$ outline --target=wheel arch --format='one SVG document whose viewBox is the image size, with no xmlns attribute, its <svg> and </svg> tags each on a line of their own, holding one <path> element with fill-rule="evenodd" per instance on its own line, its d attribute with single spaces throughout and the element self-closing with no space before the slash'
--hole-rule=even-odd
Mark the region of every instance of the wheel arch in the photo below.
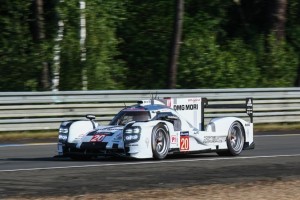
<svg viewBox="0 0 300 200">
<path fill-rule="evenodd" d="M 230 129 L 231 125 L 235 122 L 238 122 L 241 126 L 243 131 L 244 143 L 245 145 L 249 139 L 247 138 L 249 137 L 246 133 L 247 127 L 246 129 L 246 124 L 248 124 L 250 123 L 240 118 L 234 117 L 224 117 L 222 118 L 213 118 L 209 123 L 207 127 L 207 129 L 209 125 L 211 130 L 212 129 L 215 129 L 212 131 L 223 132 L 227 134 Z M 210 127 L 215 127 L 213 128 Z"/>
<path fill-rule="evenodd" d="M 160 122 L 159 122 L 154 126 L 153 127 L 151 135 L 151 140 L 152 154 L 154 159 L 158 159 L 159 160 L 164 159 L 167 155 L 170 149 L 170 143 L 171 139 L 170 138 L 170 133 L 168 124 L 162 121 Z M 158 149 L 156 149 L 156 145 L 157 145 L 161 142 L 157 143 L 155 142 L 154 137 L 156 137 L 156 131 L 161 128 L 162 127 L 166 130 L 164 131 L 166 135 L 165 137 L 166 141 L 165 139 L 166 144 L 165 148 L 167 148 L 161 154 L 158 152 L 155 151 Z M 158 141 L 162 141 L 164 140 L 160 140 Z M 155 146 L 153 146 L 154 144 Z"/>
<path fill-rule="evenodd" d="M 229 127 L 226 133 L 227 134 L 226 139 L 227 149 L 225 150 L 217 151 L 217 154 L 221 156 L 236 156 L 240 154 L 244 148 L 246 141 L 245 128 L 243 123 L 239 120 L 233 120 L 229 125 Z M 240 141 L 238 141 L 239 136 L 237 135 L 240 135 Z M 241 131 L 236 131 L 239 130 Z M 233 144 L 232 142 L 233 139 Z M 234 133 L 233 131 L 234 129 Z"/>
<path fill-rule="evenodd" d="M 246 134 L 244 125 L 240 120 L 237 120 L 233 122 L 238 122 L 241 126 L 243 133 L 242 131 L 244 143 L 245 146 L 246 138 Z"/>
<path fill-rule="evenodd" d="M 91 121 L 87 120 L 79 120 L 75 121 L 74 120 L 71 124 L 70 122 L 69 129 L 68 142 L 71 143 L 75 142 L 77 140 L 82 137 L 90 131 L 94 129 L 95 124 L 92 124 Z M 98 125 L 97 123 L 96 126 Z"/>
</svg>

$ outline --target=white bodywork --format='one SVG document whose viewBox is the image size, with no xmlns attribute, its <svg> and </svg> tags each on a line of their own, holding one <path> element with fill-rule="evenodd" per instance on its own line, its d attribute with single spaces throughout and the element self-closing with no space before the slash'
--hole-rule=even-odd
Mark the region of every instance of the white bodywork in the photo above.
<svg viewBox="0 0 300 200">
<path fill-rule="evenodd" d="M 157 110 L 149 110 L 152 120 L 140 122 L 131 122 L 124 126 L 97 126 L 94 130 L 91 121 L 75 121 L 70 127 L 69 132 L 68 143 L 75 143 L 77 149 L 85 149 L 84 144 L 91 144 L 96 145 L 100 143 L 105 143 L 105 152 L 115 149 L 121 150 L 123 149 L 127 149 L 124 155 L 135 158 L 153 158 L 153 151 L 151 141 L 153 128 L 159 124 L 163 124 L 168 131 L 169 139 L 169 153 L 175 152 L 180 153 L 180 152 L 189 153 L 205 151 L 206 152 L 213 151 L 226 150 L 228 147 L 226 140 L 231 125 L 235 122 L 239 122 L 244 130 L 244 142 L 250 145 L 253 143 L 253 124 L 242 119 L 234 117 L 228 117 L 212 119 L 208 125 L 203 130 L 203 105 L 202 98 L 196 98 L 169 98 L 161 100 L 147 100 L 139 101 L 138 106 L 143 107 L 153 105 L 164 105 L 164 108 Z M 141 132 L 138 141 L 130 143 L 125 142 L 123 130 L 129 124 L 133 127 L 141 127 Z M 166 112 L 170 112 L 179 118 L 181 125 L 179 130 L 175 128 L 173 123 L 165 120 L 153 120 L 158 113 L 163 113 Z M 63 153 L 62 146 L 65 144 L 59 143 L 59 154 Z M 95 133 L 91 134 L 92 129 Z"/>
<path fill-rule="evenodd" d="M 90 131 L 94 129 L 93 124 L 89 121 L 77 121 L 76 123 L 72 123 L 72 125 L 70 127 L 69 132 L 73 134 L 69 134 L 68 141 L 70 143 L 76 143 L 80 142 L 81 138 L 84 136 Z M 97 126 L 98 126 L 98 124 L 94 125 Z"/>
</svg>

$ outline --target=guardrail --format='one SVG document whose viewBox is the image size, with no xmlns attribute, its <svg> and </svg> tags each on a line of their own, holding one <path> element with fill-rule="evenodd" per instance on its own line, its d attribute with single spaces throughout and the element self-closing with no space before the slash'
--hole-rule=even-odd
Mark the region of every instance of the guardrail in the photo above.
<svg viewBox="0 0 300 200">
<path fill-rule="evenodd" d="M 254 123 L 273 123 L 300 122 L 300 88 L 249 88 L 245 89 L 185 89 L 163 90 L 120 90 L 98 91 L 70 91 L 48 92 L 0 92 L 0 131 L 48 130 L 53 130 L 57 129 L 61 121 L 72 119 L 83 119 L 86 114 L 92 114 L 96 115 L 98 121 L 103 124 L 108 123 L 116 113 L 126 105 L 134 104 L 139 99 L 148 99 L 154 96 L 161 97 L 206 97 L 210 103 L 217 104 L 231 104 L 235 103 L 239 104 L 245 102 L 245 98 L 250 97 L 254 98 Z M 206 109 L 205 112 L 206 123 L 211 117 L 234 116 L 248 119 L 244 110 L 228 109 Z"/>
</svg>

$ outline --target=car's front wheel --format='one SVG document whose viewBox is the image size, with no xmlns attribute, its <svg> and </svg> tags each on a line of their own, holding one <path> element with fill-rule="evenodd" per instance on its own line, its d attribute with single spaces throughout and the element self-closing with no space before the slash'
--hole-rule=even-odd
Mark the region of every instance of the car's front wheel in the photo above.
<svg viewBox="0 0 300 200">
<path fill-rule="evenodd" d="M 165 158 L 167 156 L 169 148 L 169 135 L 167 130 L 163 124 L 159 124 L 153 128 L 152 135 L 152 145 L 153 157 L 160 160 Z"/>
</svg>

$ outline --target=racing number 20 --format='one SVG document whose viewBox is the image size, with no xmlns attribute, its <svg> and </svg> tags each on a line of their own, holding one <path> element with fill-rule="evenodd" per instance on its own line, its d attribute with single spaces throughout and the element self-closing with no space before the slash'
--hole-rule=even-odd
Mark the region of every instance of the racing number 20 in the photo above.
<svg viewBox="0 0 300 200">
<path fill-rule="evenodd" d="M 92 142 L 100 142 L 104 139 L 106 135 L 102 134 L 95 134 L 91 140 L 89 141 Z"/>
<path fill-rule="evenodd" d="M 183 151 L 189 150 L 189 136 L 181 136 L 180 139 L 180 150 L 185 150 Z"/>
</svg>

